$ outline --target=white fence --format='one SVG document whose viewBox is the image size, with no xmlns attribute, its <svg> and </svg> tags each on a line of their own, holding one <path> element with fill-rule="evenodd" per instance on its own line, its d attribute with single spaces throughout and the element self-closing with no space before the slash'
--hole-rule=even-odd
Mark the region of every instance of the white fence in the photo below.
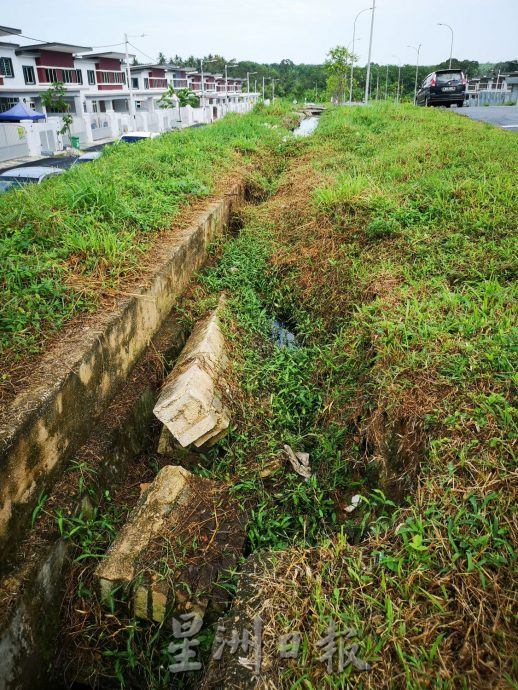
<svg viewBox="0 0 518 690">
<path fill-rule="evenodd" d="M 78 136 L 80 147 L 84 148 L 93 145 L 97 142 L 113 140 L 125 132 L 134 130 L 162 132 L 191 126 L 195 124 L 209 123 L 224 116 L 228 112 L 246 112 L 252 107 L 253 102 L 233 102 L 232 97 L 228 103 L 216 103 L 195 109 L 190 106 L 161 109 L 138 110 L 133 118 L 129 113 L 112 111 L 104 113 L 86 113 L 80 116 L 73 116 L 73 122 L 71 126 L 71 136 Z M 59 135 L 58 131 L 62 126 L 62 117 L 50 116 L 45 121 L 12 123 L 0 123 L 0 161 L 10 160 L 26 156 L 40 156 L 53 155 L 71 144 L 69 135 Z"/>
<path fill-rule="evenodd" d="M 0 125 L 0 161 L 3 161 L 15 158 L 29 155 L 29 147 L 26 132 L 24 127 L 17 123 L 4 123 Z"/>
</svg>

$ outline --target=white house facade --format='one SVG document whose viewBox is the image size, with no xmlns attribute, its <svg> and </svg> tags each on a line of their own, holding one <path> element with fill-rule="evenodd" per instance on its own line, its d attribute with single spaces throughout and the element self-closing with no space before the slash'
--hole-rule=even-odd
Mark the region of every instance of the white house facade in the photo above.
<svg viewBox="0 0 518 690">
<path fill-rule="evenodd" d="M 258 93 L 247 93 L 245 80 L 225 77 L 218 74 L 202 73 L 194 68 L 184 68 L 169 64 L 127 65 L 125 52 L 95 52 L 89 47 L 55 42 L 24 45 L 15 42 L 19 29 L 0 26 L 0 114 L 21 102 L 31 109 L 47 115 L 46 122 L 22 123 L 16 129 L 18 141 L 13 128 L 0 123 L 0 152 L 0 160 L 8 158 L 11 154 L 9 141 L 14 140 L 18 148 L 25 149 L 20 155 L 41 155 L 61 149 L 70 142 L 57 134 L 63 113 L 48 112 L 40 97 L 57 81 L 63 83 L 70 114 L 73 118 L 72 135 L 79 137 L 80 145 L 87 146 L 103 140 L 113 139 L 126 131 L 137 130 L 161 132 L 198 123 L 210 123 L 231 111 L 247 112 L 258 99 Z M 175 91 L 185 88 L 194 91 L 199 100 L 199 108 L 180 107 L 177 101 L 170 107 L 161 107 L 159 100 L 172 84 Z"/>
</svg>

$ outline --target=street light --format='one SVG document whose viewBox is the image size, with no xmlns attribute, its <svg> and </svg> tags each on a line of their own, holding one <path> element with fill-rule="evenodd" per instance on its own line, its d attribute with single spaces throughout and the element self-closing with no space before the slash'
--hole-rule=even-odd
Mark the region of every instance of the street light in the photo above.
<svg viewBox="0 0 518 690">
<path fill-rule="evenodd" d="M 401 60 L 399 56 L 394 54 L 392 56 L 397 58 L 398 62 L 398 77 L 397 88 L 396 103 L 399 103 L 400 97 L 400 88 L 401 68 Z"/>
<path fill-rule="evenodd" d="M 254 75 L 257 74 L 257 71 L 253 71 L 255 72 L 247 72 L 247 96 L 250 92 L 250 78 L 249 80 L 250 75 Z"/>
<path fill-rule="evenodd" d="M 201 70 L 201 101 L 203 113 L 203 122 L 205 122 L 205 99 L 204 78 L 204 74 L 203 67 L 204 63 L 213 63 L 217 61 L 217 59 L 205 60 L 200 58 Z"/>
<path fill-rule="evenodd" d="M 414 93 L 414 105 L 416 105 L 417 101 L 417 92 L 418 78 L 419 60 L 421 45 L 420 43 L 417 48 L 414 46 L 408 45 L 407 48 L 410 48 L 416 50 L 417 57 L 416 64 L 415 82 Z"/>
<path fill-rule="evenodd" d="M 451 69 L 452 58 L 453 48 L 454 33 L 452 28 L 449 24 L 443 23 L 438 23 L 439 26 L 443 26 L 448 28 L 451 32 L 451 39 L 450 52 L 449 65 L 449 69 Z"/>
<path fill-rule="evenodd" d="M 272 96 L 272 103 L 274 103 L 275 99 L 275 83 L 276 81 L 280 81 L 280 78 L 271 78 Z"/>
<path fill-rule="evenodd" d="M 130 107 L 130 115 L 135 121 L 136 115 L 134 97 L 131 75 L 129 60 L 128 46 L 129 38 L 140 38 L 146 36 L 146 34 L 134 35 L 128 36 L 128 33 L 124 33 L 125 52 L 126 70 L 126 76 L 128 84 Z"/>
<path fill-rule="evenodd" d="M 228 107 L 228 67 L 232 67 L 236 65 L 234 60 L 229 63 L 225 64 L 224 68 L 225 72 L 225 90 L 227 109 Z"/>
<path fill-rule="evenodd" d="M 370 34 L 369 43 L 368 58 L 366 78 L 365 95 L 365 104 L 368 104 L 369 96 L 370 76 L 371 66 L 371 62 L 372 44 L 374 24 L 375 10 L 375 6 L 376 0 L 373 0 L 371 20 Z"/>
<path fill-rule="evenodd" d="M 356 34 L 356 22 L 359 16 L 365 12 L 373 10 L 373 6 L 362 10 L 358 12 L 354 20 L 352 46 L 351 67 L 350 84 L 349 101 L 350 106 L 352 102 L 353 81 L 354 67 L 354 57 Z"/>
</svg>

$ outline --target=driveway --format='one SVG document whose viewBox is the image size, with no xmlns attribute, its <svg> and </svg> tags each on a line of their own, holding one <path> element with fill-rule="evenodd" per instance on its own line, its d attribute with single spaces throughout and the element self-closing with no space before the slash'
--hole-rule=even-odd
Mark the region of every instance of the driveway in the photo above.
<svg viewBox="0 0 518 690">
<path fill-rule="evenodd" d="M 468 107 L 461 109 L 455 109 L 459 114 L 464 115 L 474 120 L 485 122 L 509 131 L 518 133 L 518 106 L 489 106 L 487 107 Z"/>
<path fill-rule="evenodd" d="M 78 156 L 72 156 L 62 155 L 60 156 L 40 157 L 27 161 L 5 161 L 8 165 L 0 167 L 0 172 L 7 172 L 11 169 L 22 167 L 42 166 L 47 167 L 54 167 L 64 169 L 69 169 Z M 83 149 L 84 152 L 98 151 L 111 142 L 106 142 L 99 144 Z"/>
</svg>

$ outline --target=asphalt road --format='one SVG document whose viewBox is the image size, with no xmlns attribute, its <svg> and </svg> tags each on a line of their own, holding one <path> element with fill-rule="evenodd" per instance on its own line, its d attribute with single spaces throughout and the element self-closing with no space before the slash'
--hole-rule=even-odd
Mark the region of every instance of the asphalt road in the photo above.
<svg viewBox="0 0 518 690">
<path fill-rule="evenodd" d="M 64 169 L 69 169 L 75 160 L 76 160 L 77 156 L 50 156 L 52 157 L 42 158 L 36 160 L 23 163 L 14 164 L 7 168 L 2 168 L 1 172 L 7 172 L 12 169 L 20 167 L 32 167 L 36 166 L 47 167 L 52 167 Z M 104 143 L 83 149 L 84 152 L 99 151 L 105 146 L 110 144 Z"/>
<path fill-rule="evenodd" d="M 468 107 L 460 109 L 456 109 L 455 112 L 468 117 L 474 120 L 485 122 L 512 132 L 518 133 L 518 106 L 489 106 L 487 107 Z"/>
</svg>

